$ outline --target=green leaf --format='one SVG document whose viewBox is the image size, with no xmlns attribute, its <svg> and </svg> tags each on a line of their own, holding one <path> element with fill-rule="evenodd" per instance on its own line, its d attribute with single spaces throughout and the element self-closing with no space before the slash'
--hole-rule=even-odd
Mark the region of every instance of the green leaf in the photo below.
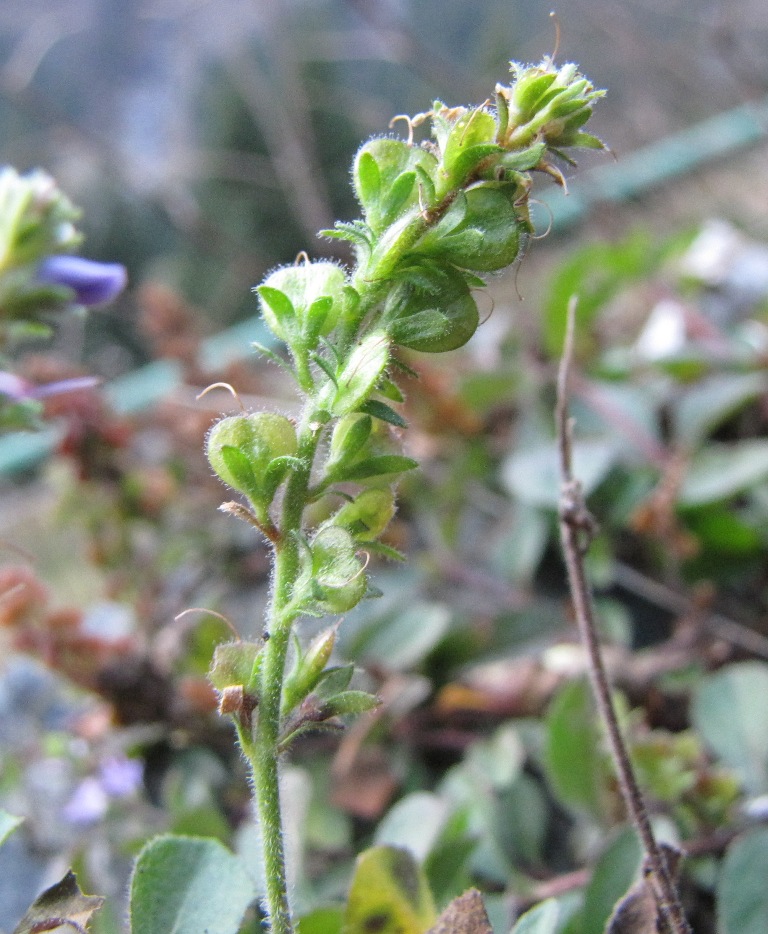
<svg viewBox="0 0 768 934">
<path fill-rule="evenodd" d="M 348 466 L 336 474 L 337 480 L 361 480 L 383 475 L 399 473 L 417 468 L 419 465 L 417 461 L 401 455 L 377 455 Z"/>
<path fill-rule="evenodd" d="M 330 296 L 321 296 L 310 305 L 307 311 L 304 323 L 304 330 L 303 337 L 311 346 L 315 345 L 319 337 L 323 332 L 324 325 L 333 305 L 333 298 Z"/>
<path fill-rule="evenodd" d="M 399 386 L 390 379 L 383 377 L 379 382 L 377 386 L 377 391 L 383 395 L 388 399 L 397 403 L 401 403 L 405 401 L 405 397 Z"/>
<path fill-rule="evenodd" d="M 218 450 L 218 454 L 226 470 L 226 483 L 233 488 L 257 499 L 259 498 L 260 488 L 248 456 L 240 449 L 230 445 L 223 445 Z"/>
<path fill-rule="evenodd" d="M 641 868 L 643 853 L 637 834 L 632 828 L 624 828 L 603 851 L 593 871 L 592 876 L 585 892 L 581 934 L 603 934 L 608 920 L 617 902 L 625 894 L 636 879 Z"/>
<path fill-rule="evenodd" d="M 432 264 L 414 268 L 411 274 L 411 281 L 402 282 L 392 290 L 385 309 L 385 318 L 393 340 L 400 345 L 423 352 L 437 353 L 456 349 L 466 343 L 477 329 L 479 318 L 477 306 L 462 275 L 455 268 Z M 418 271 L 418 281 L 413 280 Z"/>
<path fill-rule="evenodd" d="M 468 147 L 457 153 L 450 167 L 450 176 L 452 183 L 452 187 L 459 187 L 465 184 L 479 168 L 482 162 L 490 156 L 502 153 L 503 149 L 495 143 L 486 143 L 476 146 Z"/>
<path fill-rule="evenodd" d="M 573 295 L 579 296 L 576 318 L 577 351 L 583 344 L 585 335 L 598 313 L 619 291 L 630 283 L 650 273 L 676 244 L 672 239 L 653 241 L 648 233 L 638 232 L 617 243 L 601 242 L 591 243 L 569 254 L 568 259 L 560 266 L 551 280 L 549 296 L 545 304 L 543 320 L 543 335 L 546 353 L 557 360 L 562 352 L 568 305 Z"/>
<path fill-rule="evenodd" d="M 764 373 L 755 372 L 743 374 L 718 374 L 710 376 L 683 390 L 679 400 L 673 407 L 673 422 L 675 435 L 679 441 L 690 446 L 697 445 L 724 421 L 750 402 L 764 393 L 768 387 L 768 379 Z"/>
<path fill-rule="evenodd" d="M 606 144 L 596 136 L 585 132 L 576 133 L 568 145 L 575 147 L 599 150 L 606 150 Z"/>
<path fill-rule="evenodd" d="M 387 813 L 377 827 L 374 836 L 374 844 L 405 848 L 422 864 L 439 839 L 449 817 L 451 808 L 447 800 L 431 792 L 419 791 L 407 795 L 399 800 Z"/>
<path fill-rule="evenodd" d="M 104 901 L 101 897 L 84 895 L 80 889 L 74 874 L 70 869 L 62 880 L 45 890 L 35 901 L 14 930 L 13 934 L 31 934 L 62 929 L 84 931 L 93 913 L 100 908 Z"/>
<path fill-rule="evenodd" d="M 554 898 L 550 898 L 526 912 L 517 922 L 512 930 L 511 934 L 557 934 L 562 919 L 562 915 L 558 903 Z"/>
<path fill-rule="evenodd" d="M 421 166 L 416 165 L 416 171 L 419 187 L 422 197 L 422 201 L 426 204 L 432 204 L 437 200 L 434 181 L 432 176 Z"/>
<path fill-rule="evenodd" d="M 766 867 L 768 863 L 768 828 L 758 828 L 736 838 L 728 849 L 719 878 L 717 888 L 717 900 L 719 921 L 718 930 L 723 934 L 764 934 L 768 929 L 768 887 L 766 883 Z"/>
<path fill-rule="evenodd" d="M 498 164 L 511 171 L 520 172 L 529 171 L 539 164 L 547 149 L 546 143 L 540 142 L 521 150 L 515 150 L 504 153 L 499 159 Z"/>
<path fill-rule="evenodd" d="M 323 676 L 325 667 L 333 650 L 337 631 L 333 627 L 320 633 L 304 652 L 294 634 L 296 642 L 296 656 L 293 667 L 285 676 L 282 689 L 281 716 L 289 713 L 315 688 Z"/>
<path fill-rule="evenodd" d="M 272 332 L 278 337 L 287 342 L 293 336 L 296 313 L 293 305 L 289 297 L 279 289 L 265 285 L 261 285 L 255 289 L 260 298 L 263 317 Z"/>
<path fill-rule="evenodd" d="M 517 730 L 509 724 L 498 729 L 490 739 L 478 741 L 471 747 L 466 756 L 466 764 L 477 775 L 482 776 L 487 783 L 498 791 L 502 791 L 512 785 L 519 775 L 525 760 L 525 752 Z"/>
<path fill-rule="evenodd" d="M 158 934 L 163 931 L 179 934 L 237 934 L 244 914 L 255 897 L 254 884 L 239 859 L 216 840 L 169 836 L 157 837 L 143 849 L 138 858 L 131 882 L 130 911 L 132 934 Z"/>
<path fill-rule="evenodd" d="M 768 792 L 768 718 L 755 712 L 768 710 L 768 665 L 762 662 L 751 661 L 732 664 L 703 679 L 695 693 L 691 713 L 693 725 L 705 742 L 726 766 L 734 770 L 748 791 L 754 795 Z"/>
<path fill-rule="evenodd" d="M 327 699 L 336 695 L 346 690 L 350 684 L 354 671 L 354 665 L 348 664 L 327 669 L 323 672 L 322 677 L 316 686 L 315 693 L 320 699 Z"/>
<path fill-rule="evenodd" d="M 768 478 L 768 439 L 746 439 L 733 444 L 712 444 L 695 455 L 691 462 L 679 495 L 679 504 L 688 506 L 699 505 L 729 498 Z"/>
<path fill-rule="evenodd" d="M 390 344 L 388 336 L 381 332 L 374 332 L 367 335 L 353 351 L 343 369 L 337 376 L 337 383 L 335 387 L 330 387 L 330 399 L 327 407 L 334 415 L 341 416 L 359 410 L 371 393 L 389 361 Z"/>
<path fill-rule="evenodd" d="M 340 906 L 318 908 L 299 918 L 296 925 L 297 934 L 341 934 L 344 916 L 344 909 Z"/>
<path fill-rule="evenodd" d="M 419 244 L 420 252 L 437 257 L 463 268 L 484 272 L 500 270 L 512 264 L 518 256 L 520 244 L 520 223 L 515 205 L 516 186 L 505 183 L 487 183 L 471 189 L 449 209 L 444 218 L 423 237 Z"/>
<path fill-rule="evenodd" d="M 536 70 L 532 68 L 521 75 L 519 79 L 514 82 L 513 86 L 512 103 L 519 112 L 519 118 L 521 122 L 527 122 L 535 111 L 541 99 L 547 92 L 555 80 L 557 74 L 552 71 L 537 75 Z"/>
<path fill-rule="evenodd" d="M 375 709 L 381 703 L 377 697 L 361 690 L 347 690 L 329 698 L 324 705 L 323 710 L 331 715 L 343 716 L 350 715 L 357 715 Z"/>
<path fill-rule="evenodd" d="M 451 617 L 447 607 L 438 603 L 416 602 L 386 614 L 377 614 L 359 624 L 356 630 L 347 624 L 340 634 L 344 645 L 344 654 L 349 657 L 361 658 L 368 662 L 376 662 L 390 670 L 406 670 L 420 663 L 437 644 L 447 631 Z"/>
<path fill-rule="evenodd" d="M 374 488 L 362 491 L 353 501 L 342 506 L 326 524 L 340 526 L 347 529 L 353 537 L 360 541 L 368 542 L 381 534 L 393 517 L 395 510 L 394 495 L 391 490 Z"/>
<path fill-rule="evenodd" d="M 535 865 L 544 862 L 544 848 L 549 829 L 551 806 L 541 782 L 522 771 L 512 785 L 501 793 L 500 802 L 505 812 L 511 816 L 505 828 L 500 831 L 500 840 L 506 852 L 510 853 L 515 864 Z"/>
<path fill-rule="evenodd" d="M 324 229 L 319 232 L 320 236 L 336 239 L 346 240 L 360 246 L 370 248 L 372 233 L 367 226 L 361 223 L 350 222 L 348 223 L 337 221 L 334 229 Z"/>
<path fill-rule="evenodd" d="M 370 436 L 372 429 L 372 420 L 369 416 L 357 413 L 352 413 L 339 420 L 332 433 L 327 469 L 329 474 L 335 474 L 336 470 L 360 453 Z"/>
<path fill-rule="evenodd" d="M 416 179 L 416 171 L 407 171 L 400 174 L 394 181 L 389 189 L 385 203 L 385 217 L 390 223 L 397 218 L 400 212 L 408 206 L 411 199 L 410 197 L 413 192 Z"/>
<path fill-rule="evenodd" d="M 407 428 L 407 423 L 401 415 L 384 402 L 374 399 L 370 399 L 358 410 L 400 428 Z"/>
<path fill-rule="evenodd" d="M 424 934 L 435 922 L 435 908 L 424 874 L 412 856 L 404 849 L 382 846 L 366 850 L 358 857 L 346 907 L 343 930 L 347 934 Z"/>
<path fill-rule="evenodd" d="M 559 504 L 561 483 L 559 457 L 554 440 L 551 444 L 527 445 L 507 458 L 502 466 L 501 477 L 504 486 L 521 501 L 530 506 L 557 509 Z M 586 496 L 590 495 L 603 481 L 618 460 L 619 448 L 615 441 L 601 440 L 578 441 L 573 444 L 573 474 L 580 482 Z"/>
<path fill-rule="evenodd" d="M 364 210 L 367 223 L 375 234 L 379 234 L 404 212 L 418 204 L 418 190 L 414 182 L 416 176 L 429 179 L 434 175 L 437 165 L 437 159 L 426 150 L 397 139 L 389 138 L 377 138 L 366 143 L 358 153 L 353 168 L 353 177 L 357 196 Z M 378 185 L 374 185 L 374 174 L 371 163 L 375 165 L 378 172 Z"/>
<path fill-rule="evenodd" d="M 433 844 L 424 862 L 424 867 L 434 896 L 438 904 L 444 904 L 447 899 L 466 888 L 470 881 L 470 860 L 478 845 L 478 833 L 472 825 L 469 808 L 458 806 L 448 817 L 437 840 Z"/>
<path fill-rule="evenodd" d="M 359 155 L 354 165 L 353 175 L 355 187 L 360 202 L 363 206 L 378 201 L 381 191 L 381 174 L 376 160 L 370 150 L 364 150 Z"/>
<path fill-rule="evenodd" d="M 208 676 L 210 681 L 217 690 L 221 691 L 230 686 L 240 685 L 245 686 L 249 684 L 256 659 L 263 647 L 263 643 L 238 641 L 219 644 L 214 650 L 211 668 Z"/>
<path fill-rule="evenodd" d="M 289 471 L 301 469 L 304 465 L 302 459 L 289 455 L 283 455 L 273 459 L 269 464 L 264 475 L 264 487 L 270 497 L 274 495 L 275 490 L 285 477 Z"/>
<path fill-rule="evenodd" d="M 495 141 L 497 126 L 496 121 L 491 113 L 478 108 L 461 114 L 453 124 L 443 150 L 443 169 L 450 180 L 449 188 L 460 187 L 465 178 L 479 161 L 487 155 L 502 151 Z"/>
<path fill-rule="evenodd" d="M 368 541 L 361 541 L 361 545 L 367 550 L 392 561 L 403 562 L 407 561 L 407 557 L 403 553 L 392 547 L 380 542 L 367 540 Z"/>
<path fill-rule="evenodd" d="M 735 514 L 724 505 L 709 504 L 699 508 L 688 510 L 686 514 L 686 524 L 701 543 L 703 549 L 714 554 L 745 556 L 763 551 L 763 538 L 759 532 L 760 521 L 758 516 Z M 751 519 L 754 525 L 742 520 L 746 518 Z"/>
<path fill-rule="evenodd" d="M 12 833 L 23 823 L 23 819 L 10 814 L 4 810 L 0 810 L 0 845 L 5 842 Z"/>
<path fill-rule="evenodd" d="M 256 352 L 265 357 L 275 364 L 281 369 L 293 377 L 294 373 L 288 362 L 266 346 L 255 341 L 250 344 Z"/>
<path fill-rule="evenodd" d="M 314 353 L 309 357 L 325 374 L 333 385 L 334 387 L 338 386 L 336 371 L 332 365 L 319 354 Z"/>
<path fill-rule="evenodd" d="M 552 700 L 546 716 L 546 738 L 545 761 L 548 775 L 554 792 L 562 802 L 580 811 L 586 811 L 597 818 L 605 814 L 605 792 L 607 776 L 607 767 L 601 748 L 601 739 L 595 718 L 595 714 L 588 682 L 582 678 L 565 684 Z"/>
</svg>

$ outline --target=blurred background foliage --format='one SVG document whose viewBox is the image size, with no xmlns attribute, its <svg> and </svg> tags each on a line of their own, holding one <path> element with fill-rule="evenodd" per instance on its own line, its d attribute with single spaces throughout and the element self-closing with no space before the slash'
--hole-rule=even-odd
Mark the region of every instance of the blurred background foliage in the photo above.
<svg viewBox="0 0 768 934">
<path fill-rule="evenodd" d="M 424 468 L 406 483 L 388 542 L 411 555 L 406 568 L 378 564 L 373 579 L 384 593 L 343 620 L 338 656 L 360 664 L 359 680 L 380 693 L 383 706 L 338 736 L 308 737 L 295 755 L 286 781 L 297 908 L 302 914 L 337 903 L 348 885 L 354 854 L 371 842 L 408 846 L 424 867 L 440 906 L 472 882 L 483 886 L 499 934 L 522 909 L 549 895 L 560 899 L 560 932 L 602 932 L 611 907 L 634 880 L 639 860 L 593 718 L 566 596 L 555 526 L 557 496 L 552 417 L 555 372 L 568 298 L 580 295 L 574 405 L 578 438 L 576 465 L 601 528 L 588 556 L 611 665 L 638 767 L 662 835 L 688 846 L 683 892 L 697 932 L 764 934 L 765 892 L 745 867 L 765 865 L 768 734 L 761 712 L 768 704 L 768 176 L 765 141 L 621 203 L 605 203 L 566 237 L 553 230 L 513 272 L 490 283 L 486 322 L 471 343 L 447 362 L 410 358 L 421 378 L 408 380 L 406 449 Z M 114 307 L 61 326 L 53 342 L 27 347 L 18 369 L 35 382 L 89 371 L 110 380 L 151 361 L 171 362 L 178 374 L 155 404 L 135 412 L 107 387 L 49 400 L 47 418 L 62 429 L 56 455 L 2 483 L 1 621 L 5 649 L 0 694 L 2 806 L 28 819 L 0 852 L 0 927 L 9 931 L 33 896 L 67 860 L 78 865 L 84 887 L 111 897 L 95 921 L 98 932 L 118 931 L 131 856 L 158 829 L 215 836 L 247 854 L 255 851 L 243 773 L 204 677 L 214 644 L 230 636 L 225 622 L 192 606 L 223 613 L 244 636 L 258 632 L 268 583 L 268 555 L 250 529 L 215 511 L 224 491 L 211 478 L 201 451 L 204 432 L 230 399 L 195 394 L 215 380 L 231 381 L 249 407 L 291 410 L 292 391 L 276 369 L 248 352 L 248 341 L 260 338 L 250 289 L 266 271 L 302 251 L 345 258 L 314 232 L 356 215 L 347 172 L 359 141 L 384 130 L 393 114 L 424 111 L 436 97 L 455 104 L 481 101 L 505 75 L 509 58 L 536 62 L 555 45 L 548 4 L 435 0 L 218 1 L 6 0 L 0 11 L 0 159 L 24 170 L 42 165 L 83 209 L 88 256 L 127 263 L 132 287 Z M 593 126 L 622 163 L 632 152 L 768 93 L 768 13 L 763 2 L 571 0 L 561 10 L 561 61 L 573 59 L 607 95 Z M 242 320 L 239 355 L 205 340 Z M 579 169 L 588 181 L 611 159 L 592 153 Z M 334 923 L 318 913 L 305 929 Z"/>
</svg>

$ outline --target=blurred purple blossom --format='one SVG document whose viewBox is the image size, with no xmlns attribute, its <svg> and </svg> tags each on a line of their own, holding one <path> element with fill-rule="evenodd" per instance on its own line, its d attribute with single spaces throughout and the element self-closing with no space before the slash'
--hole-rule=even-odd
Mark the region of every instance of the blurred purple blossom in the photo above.
<svg viewBox="0 0 768 934">
<path fill-rule="evenodd" d="M 100 778 L 103 789 L 112 797 L 119 798 L 127 797 L 137 791 L 143 779 L 143 766 L 139 760 L 122 757 L 112 757 L 104 761 L 100 767 Z"/>
<path fill-rule="evenodd" d="M 67 392 L 91 388 L 99 384 L 100 380 L 96 377 L 86 376 L 61 380 L 42 385 L 36 385 L 12 373 L 5 371 L 0 371 L 0 395 L 17 402 L 29 399 L 39 399 Z"/>
<path fill-rule="evenodd" d="M 75 299 L 78 304 L 88 306 L 103 304 L 114 300 L 127 285 L 127 273 L 124 265 L 113 263 L 103 263 L 71 255 L 52 255 L 43 260 L 37 270 L 36 279 L 43 284 L 62 286 L 72 289 L 75 293 Z"/>
<path fill-rule="evenodd" d="M 87 826 L 98 822 L 106 815 L 109 799 L 108 795 L 101 782 L 95 776 L 88 776 L 81 781 L 70 798 L 62 809 L 62 815 L 67 822 L 79 826 Z"/>
<path fill-rule="evenodd" d="M 110 799 L 118 799 L 125 798 L 137 792 L 143 779 L 143 766 L 139 760 L 118 756 L 104 760 L 99 766 L 98 775 L 90 775 L 81 780 L 62 810 L 62 816 L 68 823 L 78 826 L 87 826 L 97 823 L 106 816 Z"/>
<path fill-rule="evenodd" d="M 36 387 L 32 384 L 18 376 L 9 372 L 4 371 L 0 371 L 0 396 L 4 396 L 16 402 L 33 397 L 32 393 Z"/>
</svg>

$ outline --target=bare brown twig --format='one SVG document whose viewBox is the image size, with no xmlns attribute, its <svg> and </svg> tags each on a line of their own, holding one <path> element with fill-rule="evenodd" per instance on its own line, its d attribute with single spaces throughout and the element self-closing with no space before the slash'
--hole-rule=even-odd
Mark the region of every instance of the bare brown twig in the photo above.
<svg viewBox="0 0 768 934">
<path fill-rule="evenodd" d="M 679 895 L 664 856 L 655 838 L 645 804 L 620 729 L 603 660 L 595 624 L 591 592 L 586 576 L 583 557 L 594 529 L 594 521 L 587 511 L 580 482 L 573 475 L 572 423 L 568 407 L 568 384 L 573 352 L 576 298 L 569 303 L 565 345 L 558 375 L 556 419 L 562 484 L 559 512 L 561 538 L 568 574 L 569 584 L 580 635 L 588 654 L 590 679 L 599 714 L 604 724 L 625 805 L 642 842 L 659 916 L 672 934 L 693 934 L 684 915 Z"/>
</svg>

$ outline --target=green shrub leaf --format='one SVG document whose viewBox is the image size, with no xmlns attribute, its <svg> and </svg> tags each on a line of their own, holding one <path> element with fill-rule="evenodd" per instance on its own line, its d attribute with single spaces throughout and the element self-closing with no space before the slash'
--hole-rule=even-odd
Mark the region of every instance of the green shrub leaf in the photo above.
<svg viewBox="0 0 768 934">
<path fill-rule="evenodd" d="M 358 857 L 346 908 L 344 923 L 345 934 L 369 934 L 374 931 L 378 934 L 424 934 L 435 921 L 435 909 L 425 876 L 412 855 L 406 850 L 392 847 L 382 846 L 369 849 Z"/>
<path fill-rule="evenodd" d="M 525 913 L 517 922 L 512 930 L 511 934 L 556 934 L 561 920 L 561 912 L 556 899 L 548 899 Z"/>
<path fill-rule="evenodd" d="M 693 724 L 706 743 L 727 766 L 734 770 L 749 792 L 759 794 L 768 792 L 768 718 L 757 713 L 768 710 L 768 664 L 751 661 L 728 665 L 702 681 L 694 697 L 691 715 Z"/>
<path fill-rule="evenodd" d="M 179 934 L 236 934 L 245 912 L 255 897 L 254 884 L 246 872 L 240 860 L 219 842 L 209 839 L 174 836 L 162 836 L 151 841 L 140 853 L 134 871 L 131 884 L 130 911 L 132 934 L 157 934 L 161 932 L 175 932 Z"/>
<path fill-rule="evenodd" d="M 768 887 L 766 883 L 766 867 L 768 863 L 768 828 L 760 828 L 738 837 L 729 848 L 724 861 L 717 888 L 719 921 L 718 930 L 723 934 L 764 934 L 768 929 Z"/>
</svg>

